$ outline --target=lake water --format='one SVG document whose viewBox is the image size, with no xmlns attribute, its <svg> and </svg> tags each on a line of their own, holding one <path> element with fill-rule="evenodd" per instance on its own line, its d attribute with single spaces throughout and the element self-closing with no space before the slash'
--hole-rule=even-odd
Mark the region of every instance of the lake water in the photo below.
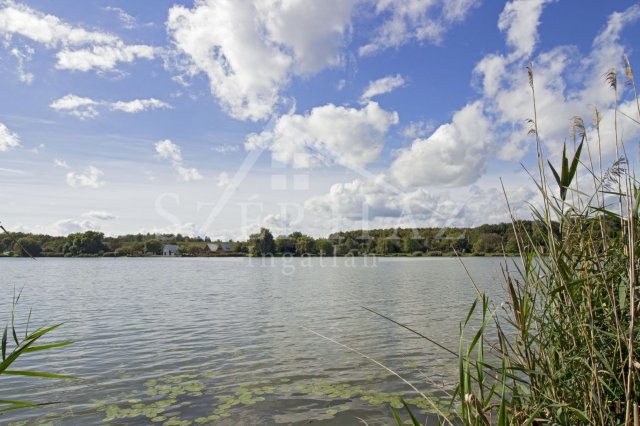
<svg viewBox="0 0 640 426">
<path fill-rule="evenodd" d="M 3 323 L 8 316 L 13 288 L 25 287 L 16 314 L 24 321 L 32 307 L 31 327 L 56 322 L 66 323 L 52 334 L 53 340 L 75 340 L 73 346 L 28 354 L 12 368 L 33 369 L 78 377 L 68 381 L 0 376 L 0 398 L 58 403 L 35 409 L 11 411 L 0 416 L 1 423 L 85 425 L 90 424 L 218 424 L 222 425 L 289 424 L 354 425 L 364 419 L 368 425 L 392 424 L 389 405 L 398 403 L 400 396 L 414 402 L 416 395 L 399 379 L 363 357 L 317 335 L 312 330 L 362 352 L 401 374 L 423 391 L 439 396 L 442 387 L 456 382 L 456 359 L 437 347 L 361 307 L 372 308 L 456 350 L 458 343 L 458 328 L 476 294 L 459 260 L 448 258 L 341 258 L 331 259 L 166 258 L 64 259 L 42 258 L 35 261 L 27 259 L 1 259 L 3 296 L 1 310 Z M 467 258 L 463 260 L 478 286 L 499 301 L 503 296 L 500 259 Z"/>
</svg>

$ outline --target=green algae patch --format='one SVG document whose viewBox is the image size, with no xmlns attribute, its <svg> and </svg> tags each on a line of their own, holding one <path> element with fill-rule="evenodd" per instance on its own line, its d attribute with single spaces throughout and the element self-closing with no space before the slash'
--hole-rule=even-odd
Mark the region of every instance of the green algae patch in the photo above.
<svg viewBox="0 0 640 426">
<path fill-rule="evenodd" d="M 223 380 L 216 380 L 215 385 L 211 385 L 211 379 L 217 379 L 221 375 L 214 371 L 208 371 L 202 374 L 176 374 L 149 379 L 143 383 L 143 388 L 135 392 L 121 393 L 116 400 L 93 400 L 96 411 L 104 413 L 103 421 L 132 420 L 143 423 L 160 424 L 170 426 L 204 425 L 213 423 L 268 399 L 272 401 L 282 399 L 295 403 L 299 398 L 314 397 L 317 401 L 317 413 L 322 416 L 332 416 L 363 406 L 381 406 L 386 405 L 396 408 L 403 408 L 402 401 L 425 412 L 432 412 L 432 407 L 427 401 L 419 397 L 411 397 L 403 392 L 387 392 L 379 391 L 372 382 L 377 378 L 373 375 L 367 376 L 365 380 L 357 384 L 345 382 L 334 382 L 326 379 L 308 378 L 302 380 L 283 377 L 266 380 L 254 376 L 255 380 L 237 385 L 238 376 L 227 377 Z M 214 395 L 214 391 L 223 389 L 220 394 Z M 433 397 L 434 402 L 438 403 L 438 397 Z M 187 408 L 191 405 L 198 408 Z"/>
</svg>

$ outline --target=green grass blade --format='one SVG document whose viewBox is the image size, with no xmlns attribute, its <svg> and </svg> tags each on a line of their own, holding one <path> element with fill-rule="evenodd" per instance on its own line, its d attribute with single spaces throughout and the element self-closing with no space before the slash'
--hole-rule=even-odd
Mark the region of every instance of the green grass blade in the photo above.
<svg viewBox="0 0 640 426">
<path fill-rule="evenodd" d="M 42 378 L 55 379 L 74 379 L 77 377 L 61 375 L 49 373 L 34 371 L 9 370 L 4 370 L 3 374 L 21 376 L 38 377 Z"/>
<path fill-rule="evenodd" d="M 47 328 L 41 328 L 35 331 L 26 338 L 26 340 L 31 340 L 36 339 L 54 330 L 62 325 L 63 325 L 63 323 L 59 323 L 59 324 L 54 325 Z"/>
<path fill-rule="evenodd" d="M 24 351 L 26 353 L 33 352 L 55 348 L 61 347 L 73 344 L 75 342 L 71 341 L 66 341 L 62 342 L 43 345 L 36 346 L 32 346 L 28 348 Z"/>
<path fill-rule="evenodd" d="M 2 354 L 2 360 L 4 361 L 6 358 L 7 344 L 7 340 L 8 336 L 7 335 L 7 331 L 8 325 L 5 325 L 3 333 L 1 346 Z"/>
<path fill-rule="evenodd" d="M 409 415 L 412 422 L 413 426 L 422 426 L 420 422 L 417 419 L 410 408 L 404 400 L 401 400 L 405 408 Z"/>
<path fill-rule="evenodd" d="M 403 422 L 401 417 L 397 409 L 393 407 L 391 407 L 391 411 L 395 421 L 396 421 L 397 426 L 403 426 Z"/>
</svg>

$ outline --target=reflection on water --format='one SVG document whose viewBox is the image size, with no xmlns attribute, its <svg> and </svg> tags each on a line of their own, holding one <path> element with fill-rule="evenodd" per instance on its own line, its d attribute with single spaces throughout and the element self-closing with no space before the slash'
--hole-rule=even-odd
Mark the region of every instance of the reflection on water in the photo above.
<svg viewBox="0 0 640 426">
<path fill-rule="evenodd" d="M 11 294 L 13 287 L 24 287 L 20 310 L 25 317 L 33 306 L 32 324 L 66 322 L 55 334 L 56 340 L 71 339 L 77 343 L 67 348 L 30 354 L 16 366 L 78 376 L 78 380 L 66 381 L 3 377 L 0 398 L 61 402 L 41 409 L 10 412 L 0 417 L 1 422 L 72 424 L 128 424 L 153 423 L 169 425 L 214 424 L 282 424 L 309 423 L 344 425 L 357 424 L 360 417 L 370 425 L 390 423 L 390 406 L 398 406 L 403 397 L 427 414 L 431 409 L 394 376 L 358 355 L 308 332 L 309 328 L 363 352 L 403 375 L 428 394 L 442 395 L 441 385 L 456 382 L 456 360 L 440 349 L 360 307 L 366 306 L 408 325 L 453 349 L 457 348 L 459 320 L 463 319 L 476 293 L 458 260 L 445 258 L 309 259 L 174 258 L 42 259 L 35 262 L 23 259 L 2 259 L 4 294 Z M 478 286 L 496 298 L 502 297 L 500 261 L 481 258 L 464 259 Z M 5 319 L 9 301 L 5 301 L 3 311 Z"/>
</svg>

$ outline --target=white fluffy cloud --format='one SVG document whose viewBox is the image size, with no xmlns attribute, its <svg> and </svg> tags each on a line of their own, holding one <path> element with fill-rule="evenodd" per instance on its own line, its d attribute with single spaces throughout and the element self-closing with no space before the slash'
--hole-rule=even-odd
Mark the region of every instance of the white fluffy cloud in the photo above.
<svg viewBox="0 0 640 426">
<path fill-rule="evenodd" d="M 487 160 L 491 154 L 489 147 L 491 139 L 490 124 L 483 112 L 483 106 L 481 102 L 476 102 L 466 106 L 454 114 L 452 121 L 441 126 L 427 139 L 416 139 L 410 148 L 401 151 L 391 166 L 390 171 L 393 177 L 403 186 L 437 185 L 448 186 L 459 186 L 468 184 L 477 180 L 484 172 Z"/>
<path fill-rule="evenodd" d="M 119 41 L 111 45 L 102 45 L 92 46 L 88 48 L 72 50 L 68 49 L 64 49 L 56 54 L 58 61 L 55 67 L 62 69 L 80 71 L 89 71 L 94 69 L 104 71 L 114 70 L 119 62 L 128 63 L 134 62 L 137 58 L 146 59 L 153 59 L 155 55 L 155 48 L 145 45 L 125 45 L 123 42 Z"/>
<path fill-rule="evenodd" d="M 405 80 L 400 74 L 393 76 L 389 76 L 373 81 L 371 81 L 361 96 L 361 100 L 365 102 L 376 96 L 383 94 L 389 93 L 396 89 L 405 85 Z"/>
<path fill-rule="evenodd" d="M 104 185 L 104 181 L 100 180 L 104 173 L 102 170 L 90 165 L 85 169 L 83 173 L 69 172 L 66 176 L 66 181 L 69 186 L 76 187 L 81 187 L 98 188 Z"/>
<path fill-rule="evenodd" d="M 246 148 L 250 150 L 260 147 L 266 147 L 271 150 L 274 159 L 297 168 L 306 168 L 333 163 L 349 167 L 361 167 L 377 159 L 382 149 L 385 134 L 391 126 L 398 123 L 398 113 L 385 111 L 375 102 L 370 102 L 360 109 L 343 107 L 330 104 L 315 108 L 305 115 L 291 114 L 280 117 L 271 131 L 250 135 L 247 140 Z"/>
<path fill-rule="evenodd" d="M 81 119 L 93 118 L 97 117 L 99 113 L 96 108 L 100 103 L 92 99 L 71 94 L 65 96 L 56 100 L 50 104 L 51 108 L 59 112 L 63 112 L 72 115 Z"/>
<path fill-rule="evenodd" d="M 320 217 L 336 229 L 341 230 L 359 228 L 372 229 L 384 227 L 414 227 L 475 226 L 487 223 L 496 223 L 509 221 L 509 215 L 503 193 L 500 189 L 491 187 L 485 188 L 475 185 L 469 187 L 443 191 L 418 188 L 406 191 L 394 186 L 393 180 L 383 174 L 366 178 L 361 178 L 345 183 L 333 184 L 327 194 L 311 197 L 305 203 L 305 212 L 315 217 Z M 509 190 L 509 201 L 516 218 L 529 217 L 529 203 L 537 198 L 529 187 L 514 187 Z"/>
<path fill-rule="evenodd" d="M 0 152 L 4 152 L 16 147 L 20 146 L 20 140 L 19 136 L 15 133 L 9 130 L 7 126 L 0 122 Z"/>
<path fill-rule="evenodd" d="M 380 217 L 398 217 L 414 210 L 422 212 L 436 211 L 438 199 L 422 189 L 418 189 L 412 192 L 405 193 L 396 189 L 383 173 L 370 178 L 357 179 L 347 183 L 335 183 L 326 195 L 311 197 L 305 204 L 305 209 L 325 217 L 339 216 L 351 220 L 360 220 L 364 218 L 374 219 Z"/>
<path fill-rule="evenodd" d="M 168 139 L 158 141 L 155 145 L 156 152 L 161 158 L 170 160 L 174 169 L 178 174 L 180 180 L 187 182 L 201 180 L 203 177 L 196 168 L 190 168 L 184 167 L 182 155 L 180 147 Z"/>
<path fill-rule="evenodd" d="M 528 58 L 532 53 L 538 38 L 537 30 L 543 6 L 550 0 L 513 0 L 505 5 L 504 9 L 499 17 L 498 28 L 502 31 L 506 33 L 507 43 L 514 48 L 516 55 Z"/>
<path fill-rule="evenodd" d="M 114 110 L 130 113 L 137 113 L 152 109 L 168 109 L 172 107 L 167 103 L 154 98 L 144 99 L 136 99 L 129 101 L 118 101 L 114 102 L 100 101 L 85 97 L 81 97 L 73 94 L 69 94 L 56 100 L 50 104 L 51 108 L 59 112 L 63 112 L 77 117 L 81 119 L 94 118 L 99 115 L 98 108 L 105 107 Z"/>
<path fill-rule="evenodd" d="M 473 0 L 377 0 L 375 6 L 375 13 L 384 17 L 384 22 L 378 29 L 374 38 L 359 49 L 360 55 L 370 55 L 391 47 L 398 47 L 413 40 L 439 43 L 452 24 L 464 20 L 471 9 L 480 3 Z"/>
<path fill-rule="evenodd" d="M 155 145 L 155 149 L 158 155 L 162 158 L 166 159 L 170 159 L 175 162 L 182 162 L 182 156 L 180 147 L 176 144 L 174 144 L 171 140 L 168 139 L 157 142 Z"/>
<path fill-rule="evenodd" d="M 129 63 L 139 58 L 152 59 L 156 54 L 154 47 L 143 45 L 127 45 L 118 37 L 105 32 L 88 30 L 64 22 L 55 16 L 42 13 L 22 4 L 9 0 L 4 0 L 0 5 L 0 35 L 10 38 L 17 35 L 42 44 L 51 49 L 58 49 L 56 67 L 60 69 L 83 71 L 95 70 L 106 71 L 114 70 L 120 62 Z"/>
<path fill-rule="evenodd" d="M 177 165 L 175 168 L 179 176 L 180 180 L 187 182 L 201 180 L 203 177 L 196 168 L 187 168 L 183 166 Z"/>
<path fill-rule="evenodd" d="M 226 111 L 233 117 L 245 120 L 259 120 L 270 116 L 279 100 L 280 89 L 288 83 L 291 73 L 308 74 L 342 63 L 341 49 L 344 36 L 348 29 L 354 0 L 329 0 L 311 3 L 301 0 L 257 0 L 247 1 L 213 0 L 196 0 L 194 7 L 175 6 L 170 8 L 167 29 L 181 58 L 178 62 L 180 70 L 189 76 L 204 73 L 209 78 L 211 91 Z"/>
</svg>

